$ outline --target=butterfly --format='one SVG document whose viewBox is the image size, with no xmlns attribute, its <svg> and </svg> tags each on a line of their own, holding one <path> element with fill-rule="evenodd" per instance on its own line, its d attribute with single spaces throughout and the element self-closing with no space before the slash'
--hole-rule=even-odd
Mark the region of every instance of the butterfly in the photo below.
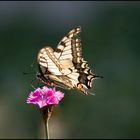
<svg viewBox="0 0 140 140">
<path fill-rule="evenodd" d="M 81 40 L 79 36 L 79 34 L 81 31 L 81 27 L 79 26 L 69 31 L 62 39 L 58 44 L 56 49 L 50 48 L 52 47 L 47 46 L 39 50 L 37 57 L 37 61 L 39 69 L 39 73 L 37 73 L 37 78 L 38 78 L 44 83 L 49 86 L 60 87 L 60 88 L 71 89 L 76 89 L 80 91 L 86 95 L 88 95 L 89 91 L 88 91 L 92 86 L 93 79 L 101 76 L 94 75 L 88 65 L 87 60 L 86 62 L 82 56 L 81 47 Z"/>
</svg>

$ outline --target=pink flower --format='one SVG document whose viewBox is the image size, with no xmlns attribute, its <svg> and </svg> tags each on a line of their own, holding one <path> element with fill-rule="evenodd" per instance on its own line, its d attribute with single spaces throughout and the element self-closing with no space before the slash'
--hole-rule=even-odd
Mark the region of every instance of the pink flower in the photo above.
<svg viewBox="0 0 140 140">
<path fill-rule="evenodd" d="M 38 104 L 40 108 L 44 107 L 45 106 L 58 104 L 60 100 L 64 97 L 64 93 L 60 92 L 61 91 L 57 91 L 53 88 L 54 89 L 50 88 L 49 88 L 45 86 L 41 88 L 38 88 L 30 93 L 29 97 L 27 99 L 27 103 L 30 104 Z"/>
</svg>

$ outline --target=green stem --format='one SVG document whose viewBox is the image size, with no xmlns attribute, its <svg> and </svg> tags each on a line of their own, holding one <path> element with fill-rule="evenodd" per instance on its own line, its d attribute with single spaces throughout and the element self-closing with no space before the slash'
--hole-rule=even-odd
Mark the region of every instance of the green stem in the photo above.
<svg viewBox="0 0 140 140">
<path fill-rule="evenodd" d="M 41 108 L 41 112 L 42 112 L 43 119 L 45 130 L 45 135 L 46 139 L 50 139 L 49 130 L 49 121 L 52 114 L 53 108 L 53 106 L 48 106 Z"/>
<path fill-rule="evenodd" d="M 45 133 L 46 139 L 50 139 L 49 132 L 49 118 L 48 116 L 46 122 L 44 122 L 45 128 Z"/>
</svg>

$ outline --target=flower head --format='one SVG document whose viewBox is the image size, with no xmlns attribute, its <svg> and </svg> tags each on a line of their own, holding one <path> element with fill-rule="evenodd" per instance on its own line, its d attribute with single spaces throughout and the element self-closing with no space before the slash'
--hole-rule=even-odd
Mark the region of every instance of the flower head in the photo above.
<svg viewBox="0 0 140 140">
<path fill-rule="evenodd" d="M 59 91 L 57 91 L 53 88 L 54 89 L 50 88 L 49 88 L 45 86 L 41 87 L 43 88 L 38 88 L 30 93 L 29 97 L 27 99 L 27 103 L 30 104 L 35 104 L 39 105 L 40 109 L 41 108 L 45 106 L 58 104 L 60 100 L 64 97 L 64 93 L 63 93 Z"/>
</svg>

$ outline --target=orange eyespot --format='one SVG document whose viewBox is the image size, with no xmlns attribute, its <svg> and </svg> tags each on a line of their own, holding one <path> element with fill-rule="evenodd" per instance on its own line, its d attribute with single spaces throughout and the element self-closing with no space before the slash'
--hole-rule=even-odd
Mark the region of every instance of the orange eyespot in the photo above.
<svg viewBox="0 0 140 140">
<path fill-rule="evenodd" d="M 83 89 L 83 85 L 84 84 L 78 83 L 78 85 L 77 85 L 79 89 Z"/>
</svg>

